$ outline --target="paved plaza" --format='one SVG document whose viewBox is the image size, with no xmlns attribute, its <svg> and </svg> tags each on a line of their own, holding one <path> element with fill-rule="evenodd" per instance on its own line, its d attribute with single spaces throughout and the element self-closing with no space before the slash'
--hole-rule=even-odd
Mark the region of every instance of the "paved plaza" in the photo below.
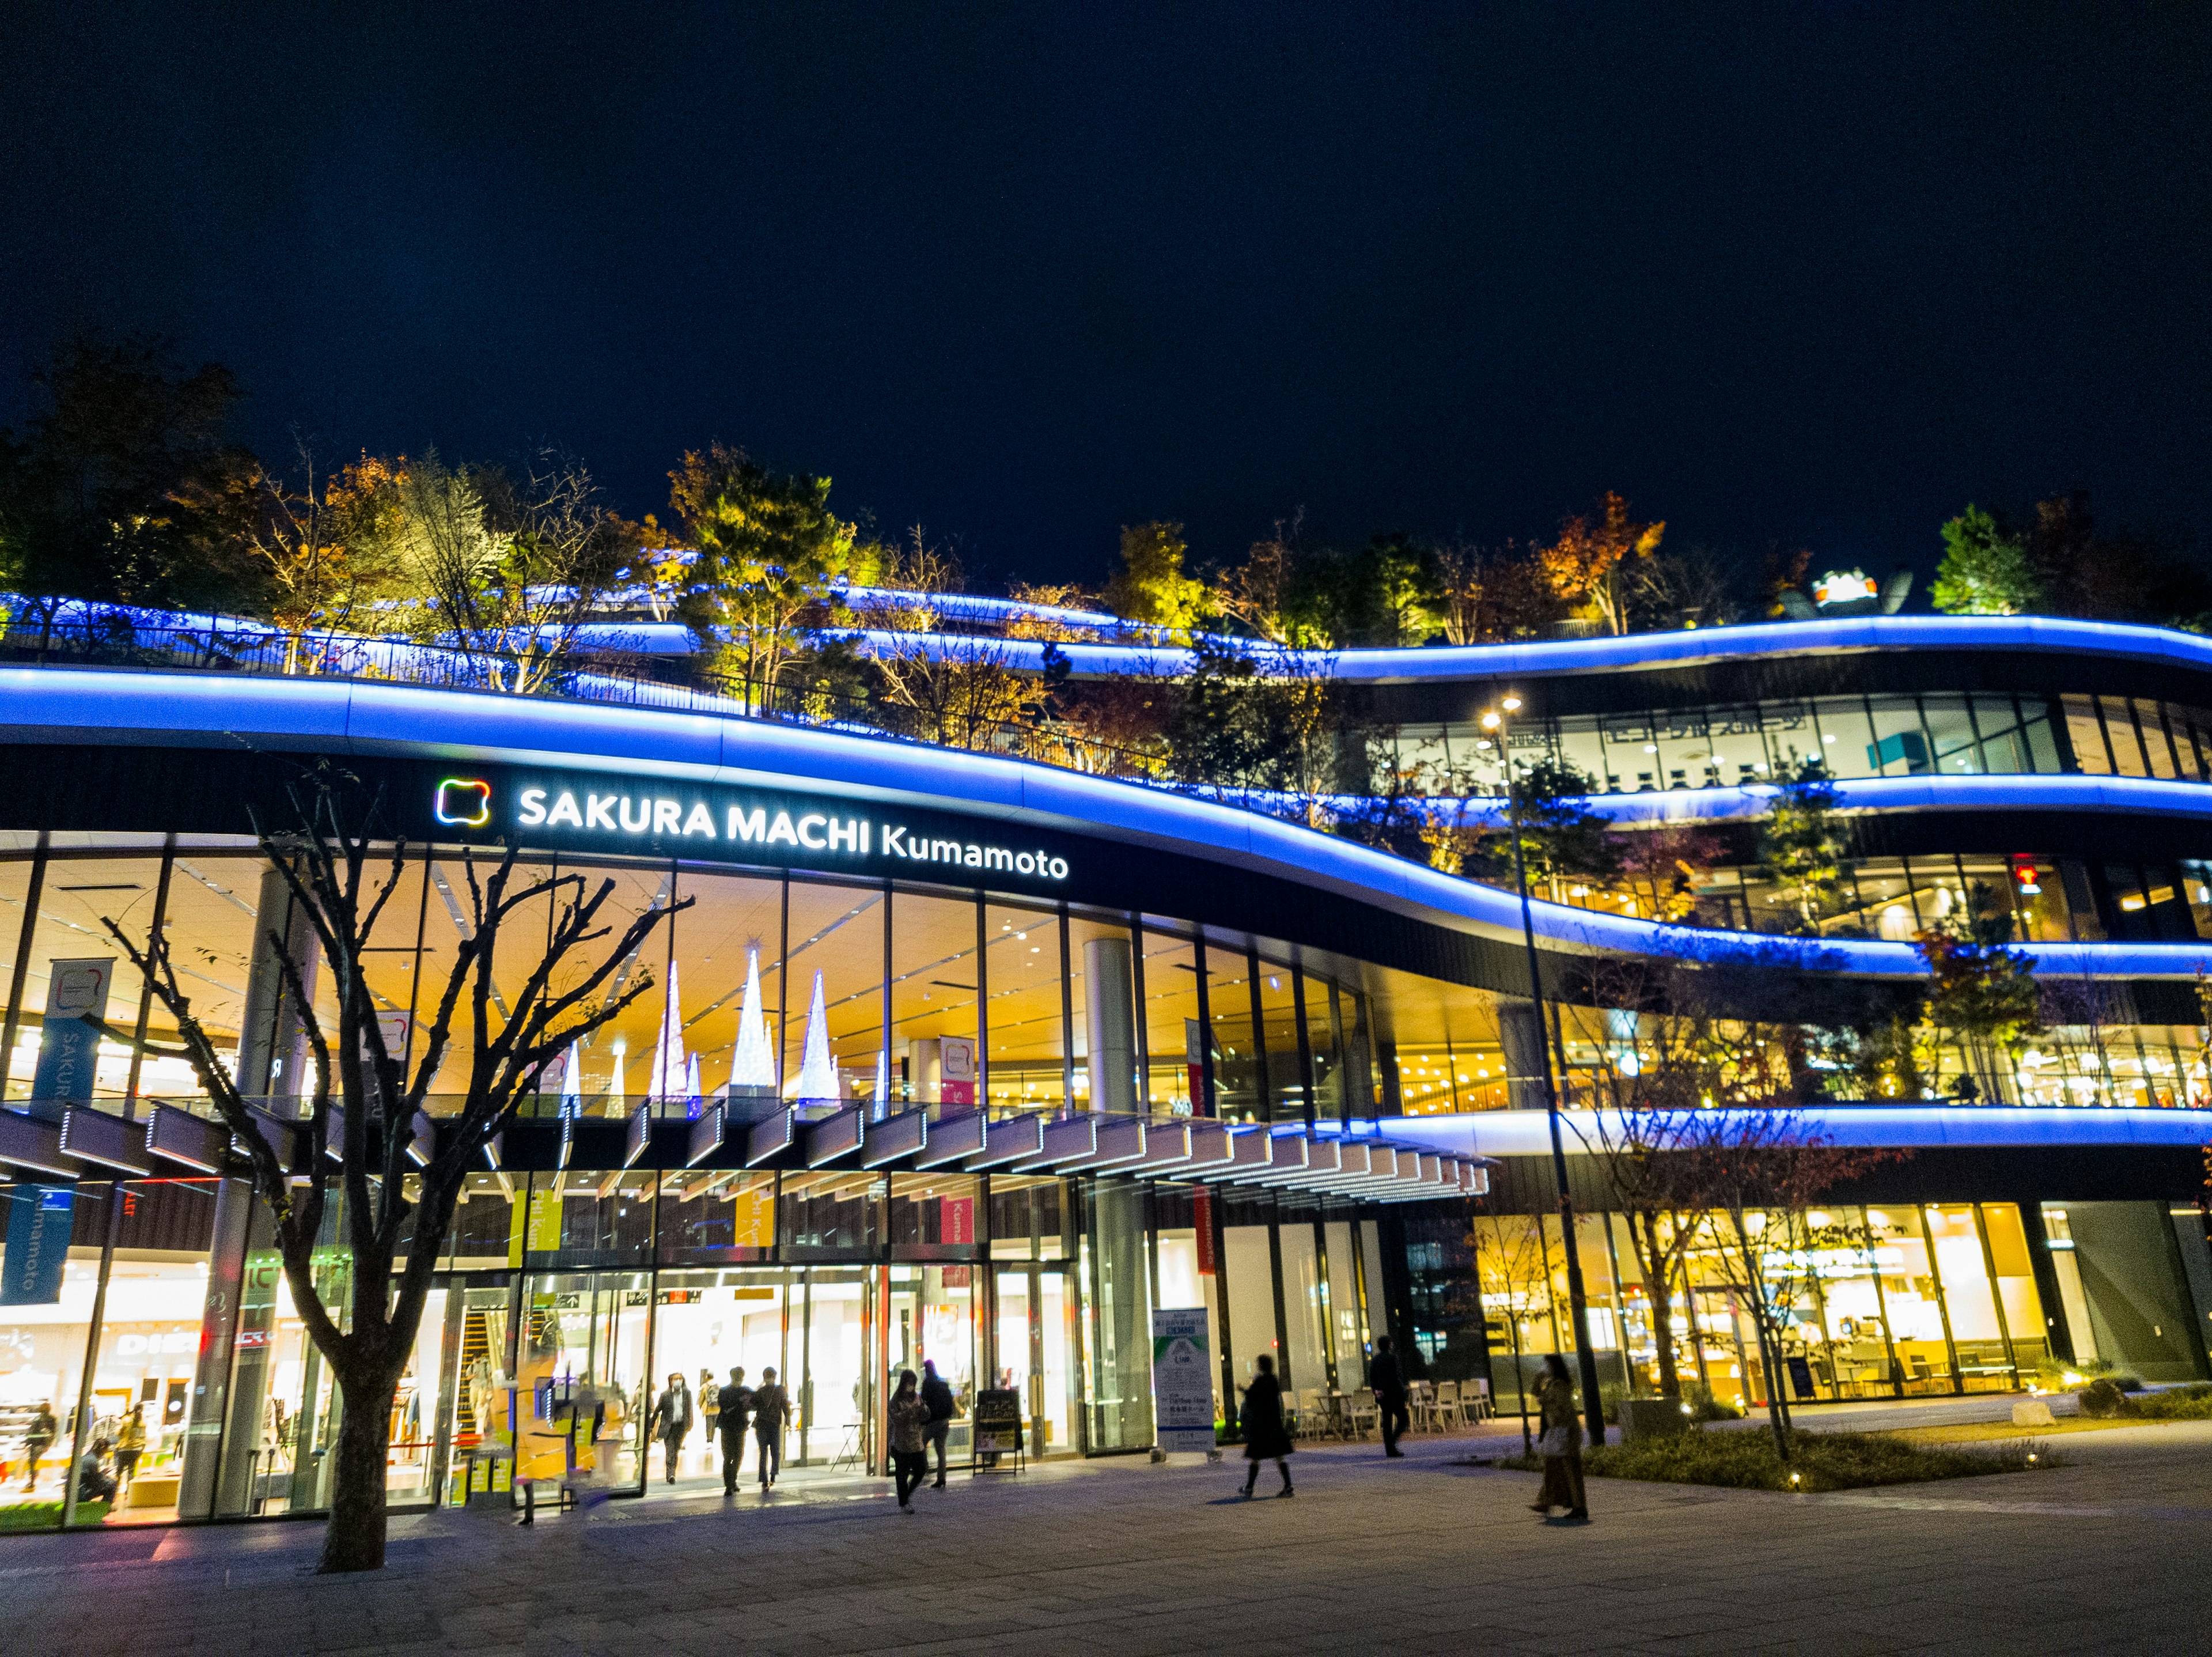
<svg viewBox="0 0 2212 1657">
<path fill-rule="evenodd" d="M 2212 1646 L 2212 1422 L 2148 1426 L 2063 1437 L 2068 1465 L 2030 1474 L 1801 1497 L 1594 1480 L 1589 1528 L 1545 1526 L 1527 1509 L 1535 1477 L 1463 1464 L 1519 1445 L 1510 1421 L 1480 1434 L 1410 1441 L 1407 1459 L 1386 1463 L 1373 1445 L 1316 1447 L 1295 1457 L 1296 1499 L 1236 1501 L 1243 1465 L 1112 1460 L 955 1480 L 901 1515 L 884 1483 L 853 1477 L 794 1482 L 772 1497 L 659 1496 L 519 1527 L 490 1514 L 453 1513 L 396 1520 L 389 1569 L 373 1578 L 310 1575 L 320 1527 L 308 1522 L 0 1540 L 0 1648 L 13 1656 L 105 1653 L 653 1654 L 990 1651 L 1135 1654 L 1194 1651 L 1869 1652 L 2204 1651 Z"/>
</svg>

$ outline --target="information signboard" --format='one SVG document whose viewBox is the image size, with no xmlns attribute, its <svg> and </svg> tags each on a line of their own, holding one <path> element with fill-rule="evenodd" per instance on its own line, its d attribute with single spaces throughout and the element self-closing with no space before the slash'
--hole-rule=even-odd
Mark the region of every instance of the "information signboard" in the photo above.
<svg viewBox="0 0 2212 1657">
<path fill-rule="evenodd" d="M 1155 1310 L 1152 1314 L 1153 1381 L 1158 1448 L 1164 1452 L 1211 1452 L 1216 1446 L 1212 1381 L 1206 1311 L 1200 1308 Z"/>
<path fill-rule="evenodd" d="M 975 1453 L 979 1457 L 1015 1454 L 1023 1449 L 1021 1405 L 1019 1391 L 1012 1388 L 980 1390 L 976 1395 L 973 1415 Z"/>
</svg>

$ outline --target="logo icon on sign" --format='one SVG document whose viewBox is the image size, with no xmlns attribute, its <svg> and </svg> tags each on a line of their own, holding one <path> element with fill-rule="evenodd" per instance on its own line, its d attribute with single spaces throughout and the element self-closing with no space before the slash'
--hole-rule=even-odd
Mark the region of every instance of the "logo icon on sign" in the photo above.
<svg viewBox="0 0 2212 1657">
<path fill-rule="evenodd" d="M 441 824 L 481 828 L 490 820 L 490 785 L 483 780 L 447 778 L 440 783 L 434 805 L 434 815 Z"/>
</svg>

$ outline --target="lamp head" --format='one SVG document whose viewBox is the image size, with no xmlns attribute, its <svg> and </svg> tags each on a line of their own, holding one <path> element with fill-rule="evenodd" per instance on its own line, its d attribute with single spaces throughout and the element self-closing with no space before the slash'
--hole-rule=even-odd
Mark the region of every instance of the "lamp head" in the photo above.
<svg viewBox="0 0 2212 1657">
<path fill-rule="evenodd" d="M 1502 699 L 1501 705 L 1508 713 L 1516 711 L 1522 704 L 1521 700 L 1517 696 L 1509 695 Z"/>
<path fill-rule="evenodd" d="M 1482 728 L 1487 730 L 1496 730 L 1501 723 L 1500 715 L 1494 711 L 1486 711 L 1482 716 L 1480 722 Z"/>
</svg>

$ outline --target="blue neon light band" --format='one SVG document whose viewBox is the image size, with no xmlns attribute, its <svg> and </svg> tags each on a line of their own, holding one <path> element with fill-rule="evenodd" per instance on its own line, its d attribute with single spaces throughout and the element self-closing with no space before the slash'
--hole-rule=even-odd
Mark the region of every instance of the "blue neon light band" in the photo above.
<svg viewBox="0 0 2212 1657">
<path fill-rule="evenodd" d="M 331 679 L 0 667 L 0 728 L 15 740 L 167 742 L 228 746 L 243 739 L 267 749 L 434 757 L 456 762 L 587 765 L 732 784 L 835 787 L 854 798 L 923 804 L 1143 841 L 1327 889 L 1407 915 L 1508 941 L 1520 935 L 1519 903 L 1511 894 L 1254 812 L 1006 758 L 719 716 Z M 1538 902 L 1534 907 L 1539 935 L 1558 949 L 1708 961 L 1741 959 L 1888 978 L 1921 977 L 1925 966 L 1909 944 L 1795 939 L 1686 929 Z M 2192 977 L 2212 959 L 2211 943 L 2027 946 L 2041 972 L 2102 977 Z"/>
</svg>

